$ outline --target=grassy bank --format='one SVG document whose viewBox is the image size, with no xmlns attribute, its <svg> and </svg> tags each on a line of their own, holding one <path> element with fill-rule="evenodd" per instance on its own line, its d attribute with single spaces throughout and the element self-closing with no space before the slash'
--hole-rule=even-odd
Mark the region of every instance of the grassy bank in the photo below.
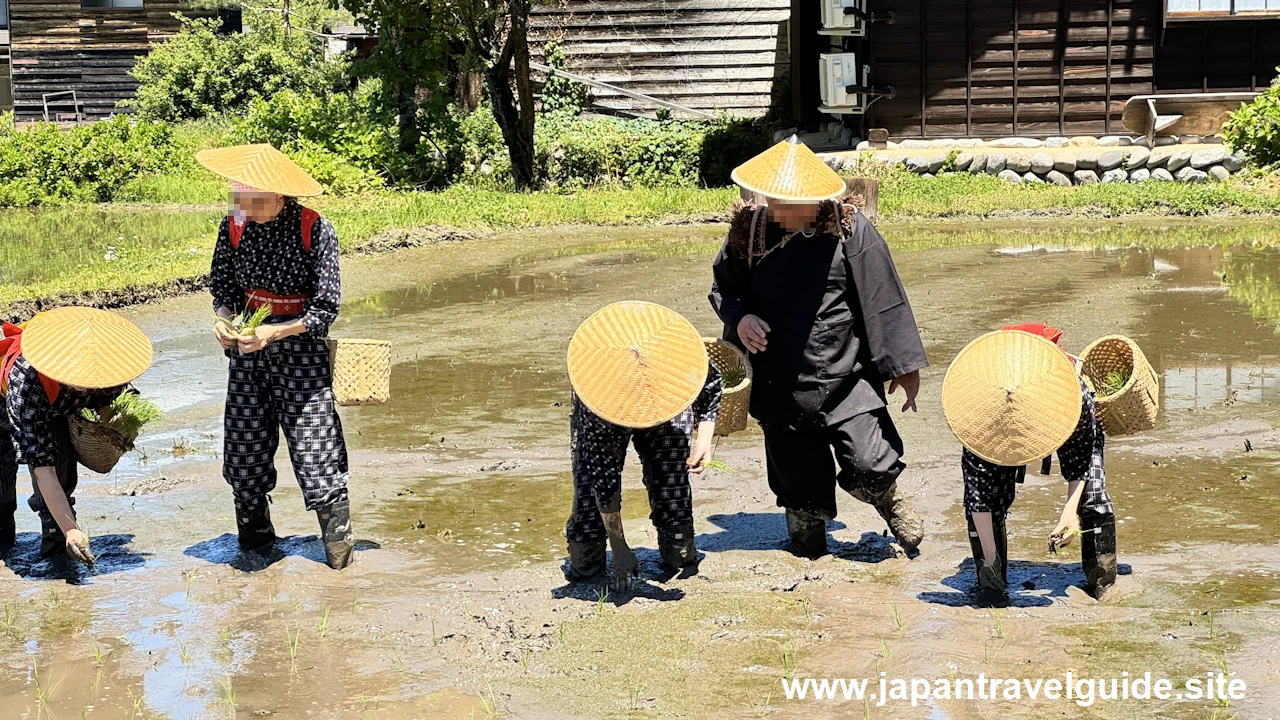
<svg viewBox="0 0 1280 720">
<path fill-rule="evenodd" d="M 129 205 L 71 206 L 33 211 L 10 210 L 0 214 L 0 305 L 7 317 L 22 317 L 41 307 L 73 301 L 118 306 L 197 288 L 206 269 L 226 194 L 223 183 L 209 176 L 154 177 L 134 182 Z M 478 232 L 572 224 L 613 225 L 720 219 L 737 195 L 735 188 L 594 188 L 571 193 L 512 193 L 499 190 L 456 187 L 442 192 L 391 192 L 368 196 L 320 197 L 308 202 L 334 223 L 345 251 L 359 251 L 387 230 L 426 227 L 453 228 Z M 1172 183 L 1070 187 L 1011 185 L 987 176 L 949 175 L 926 181 L 913 174 L 881 168 L 880 214 L 882 221 L 926 221 L 945 218 L 976 218 L 1255 215 L 1280 214 L 1280 180 L 1268 176 L 1239 177 L 1226 184 L 1187 185 Z M 899 238 L 898 246 L 915 246 L 909 238 Z M 187 206 L 181 213 L 158 204 Z M 30 244 L 31 237 L 46 238 L 44 243 Z"/>
</svg>

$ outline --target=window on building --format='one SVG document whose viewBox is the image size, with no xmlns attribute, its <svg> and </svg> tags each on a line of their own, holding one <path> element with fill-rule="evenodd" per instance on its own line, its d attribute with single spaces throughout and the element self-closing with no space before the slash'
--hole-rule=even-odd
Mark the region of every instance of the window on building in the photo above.
<svg viewBox="0 0 1280 720">
<path fill-rule="evenodd" d="M 1168 13 L 1171 17 L 1186 14 L 1241 15 L 1252 13 L 1264 13 L 1269 14 L 1280 13 L 1280 0 L 1168 0 L 1167 5 Z"/>
<path fill-rule="evenodd" d="M 7 0 L 0 0 L 0 29 L 8 29 L 8 17 Z"/>
<path fill-rule="evenodd" d="M 82 8 L 91 9 L 118 9 L 141 8 L 144 6 L 144 0 L 81 0 Z"/>
</svg>

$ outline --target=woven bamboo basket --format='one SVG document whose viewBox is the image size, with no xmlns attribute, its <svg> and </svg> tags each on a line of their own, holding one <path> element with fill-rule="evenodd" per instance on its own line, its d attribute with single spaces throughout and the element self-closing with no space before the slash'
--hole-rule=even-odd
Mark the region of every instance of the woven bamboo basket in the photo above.
<svg viewBox="0 0 1280 720">
<path fill-rule="evenodd" d="M 753 373 L 751 365 L 745 354 L 734 345 L 726 341 L 714 338 L 703 338 L 710 361 L 723 375 L 735 375 L 742 378 L 733 388 L 726 385 L 723 389 L 720 408 L 714 435 L 725 436 L 745 429 L 749 418 L 749 403 Z"/>
<path fill-rule="evenodd" d="M 1139 432 L 1153 428 L 1159 412 L 1159 378 L 1135 341 L 1123 336 L 1106 336 L 1091 343 L 1081 354 L 1080 373 L 1095 392 L 1095 405 L 1099 420 L 1108 435 L 1125 435 Z M 1096 394 L 1098 389 L 1103 387 L 1105 379 L 1110 372 L 1128 373 L 1128 380 L 1121 389 L 1105 397 Z"/>
<path fill-rule="evenodd" d="M 79 464 L 99 474 L 106 474 L 112 471 L 122 456 L 134 448 L 133 443 L 126 440 L 116 431 L 104 425 L 87 420 L 77 415 L 71 415 L 69 419 L 69 436 Z"/>
<path fill-rule="evenodd" d="M 329 349 L 333 392 L 336 402 L 343 406 L 383 404 L 390 399 L 391 342 L 366 339 L 330 338 L 326 340 Z"/>
</svg>

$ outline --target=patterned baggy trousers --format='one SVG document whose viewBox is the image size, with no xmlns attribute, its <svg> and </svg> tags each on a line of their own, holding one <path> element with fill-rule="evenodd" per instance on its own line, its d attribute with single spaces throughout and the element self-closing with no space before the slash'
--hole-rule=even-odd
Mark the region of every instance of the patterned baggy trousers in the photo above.
<svg viewBox="0 0 1280 720">
<path fill-rule="evenodd" d="M 231 349 L 227 399 L 224 421 L 224 478 L 231 485 L 238 513 L 245 514 L 257 508 L 275 487 L 277 479 L 274 457 L 279 445 L 279 432 L 283 430 L 294 471 L 308 510 L 317 510 L 346 498 L 349 473 L 347 452 L 331 384 L 329 355 L 324 338 L 305 334 L 277 340 L 258 352 L 246 354 Z"/>
</svg>

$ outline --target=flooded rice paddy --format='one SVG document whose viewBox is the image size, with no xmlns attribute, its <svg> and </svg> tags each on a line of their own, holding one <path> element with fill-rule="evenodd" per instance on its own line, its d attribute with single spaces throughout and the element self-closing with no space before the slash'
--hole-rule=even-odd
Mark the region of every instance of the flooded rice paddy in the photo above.
<svg viewBox="0 0 1280 720">
<path fill-rule="evenodd" d="M 1275 224 L 1241 221 L 1071 223 L 885 225 L 934 365 L 925 372 L 919 413 L 898 417 L 910 466 L 901 483 L 927 514 L 928 537 L 918 558 L 906 559 L 885 537 L 875 512 L 845 497 L 831 529 L 833 556 L 806 562 L 785 553 L 785 524 L 768 491 L 758 429 L 721 440 L 715 456 L 733 469 L 694 480 L 701 573 L 662 584 L 639 471 L 629 465 L 622 510 L 649 577 L 633 598 L 563 583 L 563 523 L 570 501 L 564 348 L 576 324 L 601 305 L 622 298 L 657 301 L 682 312 L 710 336 L 720 331 L 705 298 L 723 227 L 560 229 L 512 234 L 344 261 L 345 305 L 335 336 L 388 338 L 394 342 L 393 400 L 386 406 L 343 409 L 353 468 L 352 498 L 359 562 L 345 573 L 330 572 L 283 455 L 273 514 L 282 540 L 270 556 L 249 559 L 237 553 L 229 492 L 220 477 L 220 413 L 226 363 L 208 336 L 207 298 L 188 297 L 125 311 L 155 339 L 157 363 L 138 384 L 169 416 L 111 476 L 85 475 L 76 505 L 101 561 L 94 572 L 38 561 L 37 520 L 19 511 L 19 546 L 0 573 L 0 718 L 489 718 L 844 717 L 949 719 L 1003 717 L 1176 718 L 1270 717 L 1280 705 L 1280 494 L 1275 481 L 1280 455 L 1280 252 Z M 949 359 L 973 337 L 1012 320 L 1059 325 L 1072 352 L 1105 333 L 1136 338 L 1162 377 L 1163 419 L 1154 432 L 1108 442 L 1108 473 L 1117 513 L 1122 578 L 1113 595 L 1100 605 L 1079 593 L 1079 556 L 1044 552 L 1065 492 L 1060 477 L 1029 476 L 1010 517 L 1012 607 L 987 611 L 968 604 L 973 575 L 960 506 L 959 450 L 941 417 L 939 387 Z M 1045 701 L 934 701 L 930 706 L 786 700 L 779 677 L 1056 677 L 1067 671 L 1094 676 L 1151 673 L 1176 681 L 1224 670 L 1248 682 L 1245 700 L 1097 703 L 1088 709 Z"/>
</svg>

